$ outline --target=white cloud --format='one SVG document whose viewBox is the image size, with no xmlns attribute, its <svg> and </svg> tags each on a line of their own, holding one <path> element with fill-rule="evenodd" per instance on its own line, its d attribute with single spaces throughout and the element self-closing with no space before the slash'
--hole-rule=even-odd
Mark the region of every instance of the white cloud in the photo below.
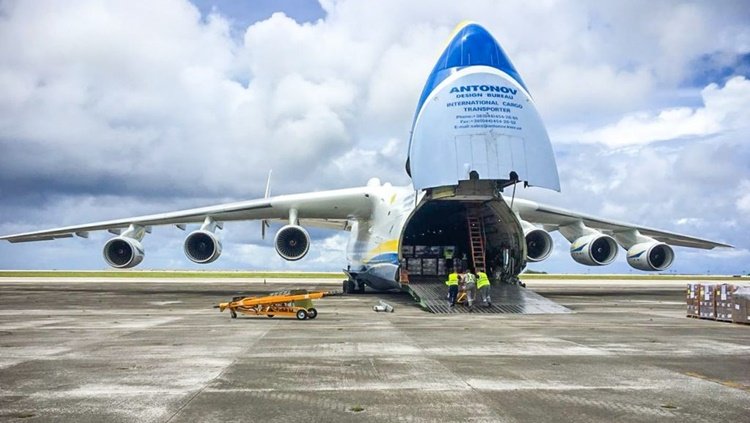
<svg viewBox="0 0 750 423">
<path fill-rule="evenodd" d="M 564 137 L 573 142 L 602 143 L 610 147 L 620 147 L 676 139 L 684 137 L 700 137 L 729 131 L 744 130 L 750 127 L 750 81 L 740 75 L 731 79 L 722 88 L 713 83 L 704 88 L 701 93 L 705 106 L 697 108 L 682 107 L 664 109 L 654 113 L 646 112 L 635 113 L 624 117 L 615 124 L 588 131 L 579 135 L 573 135 L 579 128 L 570 128 L 562 132 Z"/>
<path fill-rule="evenodd" d="M 695 226 L 700 226 L 704 223 L 704 219 L 698 218 L 681 218 L 674 222 L 678 225 Z"/>
<path fill-rule="evenodd" d="M 750 214 L 750 180 L 743 180 L 739 185 L 739 197 L 736 202 L 737 209 L 741 213 Z"/>
</svg>

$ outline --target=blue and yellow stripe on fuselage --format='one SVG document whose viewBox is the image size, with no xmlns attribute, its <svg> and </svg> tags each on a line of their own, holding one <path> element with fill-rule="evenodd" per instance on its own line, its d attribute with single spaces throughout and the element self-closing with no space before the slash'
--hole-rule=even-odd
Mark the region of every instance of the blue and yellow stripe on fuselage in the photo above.
<svg viewBox="0 0 750 423">
<path fill-rule="evenodd" d="M 398 265 L 399 263 L 398 259 L 399 241 L 398 239 L 394 239 L 386 241 L 379 244 L 368 252 L 363 260 L 363 264 L 371 266 L 371 265 L 382 264 L 386 263 L 391 264 Z"/>
</svg>

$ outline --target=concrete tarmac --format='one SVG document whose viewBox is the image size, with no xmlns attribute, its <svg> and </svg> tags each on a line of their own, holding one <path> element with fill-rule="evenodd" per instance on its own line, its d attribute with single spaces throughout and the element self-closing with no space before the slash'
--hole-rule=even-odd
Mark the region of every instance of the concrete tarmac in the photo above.
<svg viewBox="0 0 750 423">
<path fill-rule="evenodd" d="M 437 315 L 422 311 L 407 295 L 372 293 L 318 300 L 318 319 L 306 321 L 276 318 L 241 317 L 235 320 L 211 307 L 236 295 L 264 293 L 287 288 L 340 289 L 339 281 L 213 281 L 42 279 L 0 279 L 0 421 L 111 422 L 338 421 L 375 422 L 391 421 L 556 422 L 750 421 L 750 326 L 685 318 L 684 282 L 627 284 L 530 281 L 528 286 L 574 311 L 568 314 L 542 315 L 465 314 Z M 371 307 L 382 299 L 395 306 L 395 313 L 375 313 Z"/>
</svg>

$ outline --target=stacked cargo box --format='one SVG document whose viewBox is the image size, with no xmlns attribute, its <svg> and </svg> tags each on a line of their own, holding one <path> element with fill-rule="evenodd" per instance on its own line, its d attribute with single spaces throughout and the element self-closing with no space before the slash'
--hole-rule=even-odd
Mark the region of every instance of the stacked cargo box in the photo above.
<svg viewBox="0 0 750 423">
<path fill-rule="evenodd" d="M 438 269 L 437 258 L 422 258 L 422 275 L 438 275 Z"/>
<path fill-rule="evenodd" d="M 716 288 L 714 284 L 700 284 L 699 293 L 699 317 L 703 319 L 715 319 L 716 311 L 715 292 Z"/>
<path fill-rule="evenodd" d="M 687 306 L 687 316 L 697 318 L 699 317 L 699 306 L 700 284 L 696 283 L 688 283 L 687 290 L 686 300 Z"/>
<path fill-rule="evenodd" d="M 716 320 L 731 322 L 734 308 L 733 293 L 736 287 L 734 285 L 725 283 L 723 284 L 716 285 L 715 296 L 716 312 L 715 316 Z"/>
<path fill-rule="evenodd" d="M 737 286 L 732 295 L 733 299 L 732 322 L 739 323 L 750 324 L 750 287 L 744 286 Z"/>
<path fill-rule="evenodd" d="M 442 258 L 439 258 L 437 262 L 437 274 L 440 275 L 446 275 L 448 274 L 448 270 L 446 266 L 446 259 Z"/>
<path fill-rule="evenodd" d="M 407 269 L 409 274 L 412 275 L 421 275 L 422 273 L 422 263 L 421 259 L 417 258 L 407 258 Z"/>
<path fill-rule="evenodd" d="M 708 284 L 688 283 L 686 295 L 687 316 L 713 320 L 750 324 L 750 287 L 746 286 L 730 284 Z"/>
<path fill-rule="evenodd" d="M 405 245 L 401 247 L 402 256 L 406 261 L 406 265 L 409 275 L 443 276 L 448 274 L 450 270 L 448 264 L 452 261 L 459 261 L 453 257 L 455 250 L 455 246 L 449 246 Z"/>
</svg>

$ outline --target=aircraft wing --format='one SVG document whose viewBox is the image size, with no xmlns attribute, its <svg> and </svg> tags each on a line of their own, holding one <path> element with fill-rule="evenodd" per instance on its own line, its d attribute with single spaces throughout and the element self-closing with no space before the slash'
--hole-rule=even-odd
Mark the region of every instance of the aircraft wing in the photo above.
<svg viewBox="0 0 750 423">
<path fill-rule="evenodd" d="M 183 228 L 185 224 L 203 223 L 207 216 L 218 222 L 252 220 L 267 220 L 283 222 L 289 222 L 289 216 L 292 209 L 297 211 L 300 224 L 310 226 L 334 229 L 347 230 L 349 219 L 365 218 L 370 216 L 373 205 L 365 188 L 354 188 L 292 195 L 285 195 L 158 214 L 147 215 L 50 229 L 4 236 L 0 236 L 0 240 L 6 240 L 12 243 L 49 240 L 76 236 L 85 237 L 92 231 L 108 230 L 114 233 L 127 228 L 132 224 L 148 228 L 160 225 L 176 225 Z"/>
<path fill-rule="evenodd" d="M 733 246 L 726 244 L 700 238 L 618 221 L 601 218 L 550 206 L 530 201 L 516 199 L 514 207 L 519 213 L 522 219 L 532 223 L 542 224 L 546 229 L 551 230 L 580 221 L 587 227 L 611 234 L 628 231 L 636 230 L 641 234 L 671 245 L 704 249 L 712 249 L 716 247 L 724 247 L 733 248 Z"/>
</svg>

